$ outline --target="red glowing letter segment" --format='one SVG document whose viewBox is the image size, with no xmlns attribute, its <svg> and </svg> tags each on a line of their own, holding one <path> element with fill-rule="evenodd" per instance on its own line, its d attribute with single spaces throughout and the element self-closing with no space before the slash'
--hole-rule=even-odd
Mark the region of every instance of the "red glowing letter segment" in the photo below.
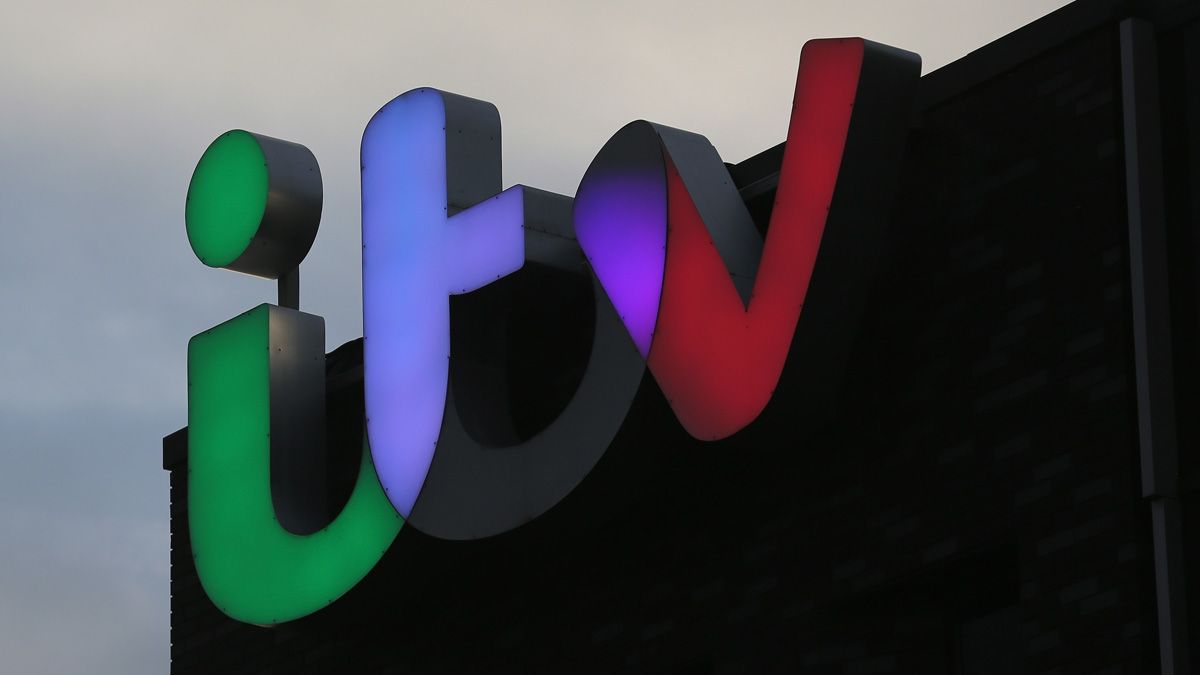
<svg viewBox="0 0 1200 675">
<path fill-rule="evenodd" d="M 702 137 L 646 122 L 623 128 L 601 152 L 582 182 L 575 211 L 579 239 L 681 423 L 694 437 L 714 440 L 729 436 L 752 422 L 768 403 L 783 371 L 807 297 L 827 226 L 854 228 L 860 225 L 854 218 L 836 219 L 835 192 L 878 189 L 878 185 L 846 185 L 840 178 L 863 84 L 864 56 L 869 44 L 859 38 L 809 41 L 803 49 L 777 191 L 765 242 L 761 241 L 718 155 Z M 652 161 L 630 150 L 634 135 L 658 140 Z M 623 199 L 620 191 L 634 176 L 664 186 L 662 190 L 644 189 Z M 901 92 L 915 82 L 920 62 L 912 59 L 901 83 L 883 82 Z M 665 201 L 665 208 L 642 207 L 637 222 L 626 217 L 630 209 L 615 206 L 647 201 Z M 881 111 L 886 115 L 906 115 L 903 109 Z"/>
</svg>

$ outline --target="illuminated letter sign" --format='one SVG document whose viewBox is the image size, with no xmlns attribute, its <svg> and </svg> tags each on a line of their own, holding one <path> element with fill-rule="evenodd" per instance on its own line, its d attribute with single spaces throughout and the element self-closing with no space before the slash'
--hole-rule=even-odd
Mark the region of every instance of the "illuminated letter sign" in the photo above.
<svg viewBox="0 0 1200 675">
<path fill-rule="evenodd" d="M 879 117 L 896 113 L 872 107 L 856 112 L 855 104 L 865 80 L 905 74 L 889 72 L 896 51 L 856 39 L 809 41 L 802 53 L 788 134 L 765 246 L 717 151 L 702 136 L 646 122 L 634 122 L 623 129 L 602 149 L 582 181 L 576 200 L 575 221 L 580 243 L 682 425 L 696 438 L 710 440 L 728 437 L 754 420 L 769 400 L 785 363 L 829 220 L 843 216 L 839 209 L 853 208 L 879 187 L 864 181 L 839 180 L 852 132 L 867 164 L 880 149 L 868 144 L 892 140 L 878 137 Z M 845 230 L 832 236 L 874 239 L 881 218 L 841 218 Z"/>
<path fill-rule="evenodd" d="M 420 491 L 437 445 L 447 390 L 450 343 L 449 294 L 468 292 L 519 269 L 523 262 L 523 193 L 519 186 L 497 195 L 487 183 L 499 184 L 500 150 L 498 113 L 488 104 L 428 88 L 403 94 L 383 107 L 368 124 L 362 140 L 362 201 L 364 354 L 367 422 L 377 471 L 394 507 L 407 518 Z M 471 181 L 472 169 L 480 174 L 495 173 L 496 181 Z"/>
<path fill-rule="evenodd" d="M 648 366 L 684 427 L 697 439 L 723 439 L 754 421 L 772 396 L 792 346 L 811 334 L 821 346 L 845 341 L 851 321 L 806 308 L 861 304 L 865 275 L 855 255 L 878 245 L 886 194 L 898 162 L 919 65 L 916 55 L 857 39 L 811 41 L 804 47 L 771 224 L 764 243 L 716 151 L 702 136 L 643 121 L 625 126 L 604 146 L 583 178 L 576 200 L 519 185 L 501 192 L 499 114 L 487 103 L 431 89 L 416 89 L 387 103 L 369 122 L 362 141 L 364 408 L 363 456 L 356 485 L 346 507 L 329 522 L 319 465 L 326 444 L 322 318 L 266 304 L 194 337 L 189 345 L 189 518 L 197 570 L 207 593 L 231 618 L 270 625 L 313 613 L 352 587 L 373 567 L 404 523 L 442 539 L 473 539 L 505 532 L 544 513 L 584 479 L 616 436 Z M 206 264 L 273 278 L 297 279 L 295 269 L 313 242 L 320 211 L 320 177 L 314 157 L 302 146 L 236 130 L 216 139 L 197 165 L 188 194 L 187 229 L 195 253 Z M 511 376 L 526 380 L 516 353 L 553 374 L 537 416 L 516 419 Z M 558 321 L 589 331 L 560 338 L 561 353 L 524 354 L 521 339 Z"/>
<path fill-rule="evenodd" d="M 188 514 L 196 569 L 209 598 L 229 616 L 254 624 L 274 624 L 304 616 L 338 598 L 367 574 L 393 540 L 403 522 L 384 497 L 365 446 L 356 486 L 341 514 L 329 523 L 323 501 L 323 476 L 312 474 L 313 457 L 325 450 L 324 319 L 287 308 L 262 305 L 192 338 L 188 346 Z M 203 155 L 193 175 L 187 198 L 186 223 L 192 248 L 204 263 L 273 278 L 286 274 L 302 260 L 315 237 L 321 206 L 321 180 L 315 157 L 302 146 L 243 131 L 231 131 L 216 139 Z"/>
<path fill-rule="evenodd" d="M 501 186 L 500 121 L 495 107 L 487 103 L 430 89 L 404 93 L 381 109 L 366 127 L 362 148 L 364 371 L 367 426 L 376 469 L 394 507 L 420 530 L 446 538 L 471 539 L 506 531 L 541 514 L 568 493 L 595 464 L 620 425 L 628 406 L 604 404 L 605 397 L 631 401 L 645 366 L 621 334 L 621 324 L 598 286 L 586 275 L 584 258 L 571 243 L 570 198 L 518 186 L 497 194 Z M 576 304 L 595 315 L 595 338 L 577 392 L 555 420 L 527 438 L 488 439 L 463 427 L 462 414 L 504 404 L 501 400 L 474 401 L 470 392 L 448 387 L 451 362 L 471 381 L 470 364 L 460 362 L 451 349 L 450 295 L 469 292 L 511 275 L 504 283 L 517 292 L 545 293 L 535 280 L 560 288 L 585 284 Z M 491 316 L 469 333 L 485 332 L 498 318 Z M 524 468 L 533 465 L 542 467 L 536 476 Z"/>
</svg>

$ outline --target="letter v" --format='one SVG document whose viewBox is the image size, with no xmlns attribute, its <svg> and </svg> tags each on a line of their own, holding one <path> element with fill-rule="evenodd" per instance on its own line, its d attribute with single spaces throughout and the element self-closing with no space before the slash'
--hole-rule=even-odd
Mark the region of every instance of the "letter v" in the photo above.
<svg viewBox="0 0 1200 675">
<path fill-rule="evenodd" d="M 737 189 L 715 150 L 703 137 L 656 124 L 635 122 L 616 133 L 590 166 L 577 195 L 575 215 L 578 240 L 683 426 L 696 438 L 715 440 L 731 435 L 752 422 L 770 401 L 793 343 L 802 309 L 812 302 L 843 305 L 842 317 L 825 325 L 803 324 L 801 329 L 824 335 L 817 342 L 835 350 L 844 348 L 864 296 L 871 252 L 878 249 L 920 68 L 917 55 L 855 38 L 810 41 L 803 47 L 788 134 L 766 241 L 762 244 Z M 797 355 L 820 371 L 831 354 L 807 353 Z M 822 320 L 836 313 L 821 311 Z"/>
</svg>

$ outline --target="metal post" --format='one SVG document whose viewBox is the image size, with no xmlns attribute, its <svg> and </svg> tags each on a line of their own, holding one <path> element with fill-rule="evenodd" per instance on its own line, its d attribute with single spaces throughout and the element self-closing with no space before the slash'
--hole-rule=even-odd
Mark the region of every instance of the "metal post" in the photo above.
<svg viewBox="0 0 1200 675">
<path fill-rule="evenodd" d="M 298 310 L 299 306 L 300 285 L 299 270 L 298 266 L 278 278 L 278 306 Z"/>
</svg>

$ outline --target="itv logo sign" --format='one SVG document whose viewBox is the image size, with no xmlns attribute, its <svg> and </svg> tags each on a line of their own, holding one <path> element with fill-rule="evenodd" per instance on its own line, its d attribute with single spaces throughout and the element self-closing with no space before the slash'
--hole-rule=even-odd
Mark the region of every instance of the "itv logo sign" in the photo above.
<svg viewBox="0 0 1200 675">
<path fill-rule="evenodd" d="M 336 600 L 370 571 L 404 524 L 449 539 L 475 539 L 507 531 L 546 512 L 582 481 L 617 434 L 647 368 L 685 429 L 697 439 L 718 441 L 752 424 L 770 400 L 798 336 L 806 332 L 845 342 L 852 328 L 846 320 L 800 321 L 812 299 L 825 306 L 856 304 L 867 265 L 855 253 L 877 245 L 886 217 L 886 199 L 897 170 L 920 66 L 917 55 L 859 39 L 809 41 L 803 48 L 776 194 L 765 239 L 761 236 L 718 153 L 703 136 L 644 121 L 629 123 L 602 146 L 572 199 L 519 185 L 502 191 L 499 112 L 486 102 L 425 88 L 403 94 L 379 110 L 365 128 L 361 151 L 365 430 L 359 474 L 349 501 L 330 522 L 318 467 L 326 447 L 324 320 L 298 311 L 297 268 L 315 238 L 321 210 L 321 176 L 314 156 L 303 146 L 243 131 L 229 131 L 210 144 L 193 174 L 186 207 L 187 236 L 204 264 L 281 280 L 281 306 L 264 304 L 192 338 L 188 351 L 188 510 L 196 568 L 207 594 L 229 617 L 267 626 L 305 616 Z M 575 392 L 533 432 L 473 433 L 473 426 L 510 402 L 472 393 L 472 382 L 505 378 L 505 335 L 475 354 L 479 335 L 497 335 L 485 311 L 469 327 L 456 326 L 450 298 L 501 287 L 522 274 L 583 316 L 591 335 L 562 346 L 582 364 L 567 379 Z M 822 353 L 791 355 L 817 364 Z M 471 376 L 451 377 L 459 363 Z"/>
</svg>

